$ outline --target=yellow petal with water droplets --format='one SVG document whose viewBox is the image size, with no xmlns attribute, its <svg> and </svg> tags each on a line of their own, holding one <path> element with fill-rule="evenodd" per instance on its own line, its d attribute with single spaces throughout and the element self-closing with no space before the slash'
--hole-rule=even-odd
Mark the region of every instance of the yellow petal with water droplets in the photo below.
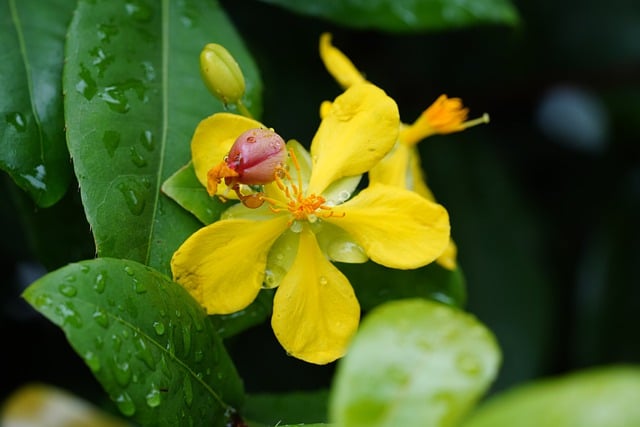
<svg viewBox="0 0 640 427">
<path fill-rule="evenodd" d="M 350 200 L 334 209 L 335 216 L 323 219 L 344 229 L 363 247 L 369 257 L 375 262 L 388 267 L 402 269 L 409 269 L 421 267 L 430 263 L 443 253 L 449 241 L 450 235 L 449 217 L 445 208 L 410 191 L 379 184 L 368 187 Z M 344 216 L 340 217 L 341 212 Z"/>
<path fill-rule="evenodd" d="M 361 83 L 353 86 L 335 99 L 328 114 L 322 121 L 311 145 L 311 154 L 313 166 L 308 192 L 319 194 L 336 180 L 343 177 L 359 175 L 369 170 L 389 152 L 395 143 L 400 125 L 398 109 L 394 100 L 387 96 L 382 89 L 367 83 Z"/>
<path fill-rule="evenodd" d="M 331 44 L 331 34 L 327 33 L 322 33 L 320 40 L 320 56 L 324 64 L 328 71 L 344 89 L 348 88 L 357 83 L 365 82 L 365 78 L 356 68 L 349 58 Z"/>
<path fill-rule="evenodd" d="M 247 130 L 257 128 L 264 128 L 265 126 L 254 120 L 234 114 L 226 113 L 217 113 L 201 121 L 197 126 L 191 141 L 191 148 L 192 160 L 197 178 L 203 186 L 207 187 L 207 174 L 209 170 L 223 161 L 237 137 Z M 217 194 L 225 194 L 226 187 L 223 183 L 218 187 Z M 236 197 L 229 191 L 228 197 Z"/>
<path fill-rule="evenodd" d="M 329 363 L 343 356 L 351 339 L 357 330 L 360 314 L 359 305 L 348 279 L 335 267 L 331 264 L 321 252 L 313 232 L 306 226 L 301 232 L 297 255 L 291 268 L 282 281 L 275 295 L 273 308 L 272 327 L 277 338 L 281 344 L 290 355 L 310 363 L 321 364 Z"/>
<path fill-rule="evenodd" d="M 254 300 L 262 286 L 268 252 L 274 242 L 287 226 L 288 216 L 278 216 L 268 221 L 254 221 L 243 219 L 234 219 L 219 221 L 202 228 L 188 238 L 174 254 L 171 261 L 171 267 L 175 281 L 183 286 L 206 310 L 210 314 L 226 314 L 238 311 L 246 307 Z"/>
</svg>

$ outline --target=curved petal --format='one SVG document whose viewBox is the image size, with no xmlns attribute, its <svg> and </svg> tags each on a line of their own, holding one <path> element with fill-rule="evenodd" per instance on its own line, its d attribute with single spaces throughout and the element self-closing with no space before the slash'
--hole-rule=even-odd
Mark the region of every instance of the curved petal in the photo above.
<svg viewBox="0 0 640 427">
<path fill-rule="evenodd" d="M 431 201 L 435 201 L 434 197 L 427 185 L 422 171 L 419 153 L 416 146 L 410 146 L 401 143 L 397 143 L 391 152 L 390 152 L 377 164 L 369 171 L 369 180 L 371 184 L 382 184 L 410 190 L 417 193 Z"/>
<path fill-rule="evenodd" d="M 290 270 L 283 279 L 275 295 L 273 308 L 272 327 L 277 338 L 286 351 L 293 356 L 311 363 L 320 364 L 329 363 L 344 355 L 347 347 L 358 326 L 360 313 L 359 305 L 348 279 L 324 257 L 319 248 L 313 232 L 306 226 L 301 232 L 297 255 Z"/>
<path fill-rule="evenodd" d="M 328 114 L 322 121 L 311 144 L 311 157 L 313 161 L 313 167 L 308 189 L 309 193 L 320 194 L 334 181 L 340 178 L 362 174 L 372 168 L 394 146 L 400 126 L 398 109 L 394 100 L 387 96 L 383 90 L 371 84 L 361 83 L 353 86 L 336 98 Z"/>
<path fill-rule="evenodd" d="M 235 312 L 244 308 L 254 300 L 263 283 L 267 256 L 270 248 L 279 235 L 286 229 L 288 218 L 282 215 L 267 221 L 254 221 L 242 219 L 221 220 L 199 230 L 188 238 L 174 254 L 170 263 L 174 280 L 185 288 L 206 310 L 210 314 L 226 314 Z"/>
<path fill-rule="evenodd" d="M 234 114 L 228 113 L 217 113 L 201 121 L 197 126 L 191 141 L 191 149 L 192 159 L 196 175 L 201 184 L 206 187 L 207 185 L 207 172 L 213 167 L 223 161 L 237 137 L 247 130 L 257 128 L 264 128 L 265 126 L 254 120 Z M 222 195 L 226 188 L 223 182 L 219 187 L 217 193 Z"/>
<path fill-rule="evenodd" d="M 451 238 L 446 248 L 442 254 L 435 260 L 440 266 L 444 268 L 452 271 L 456 269 L 457 265 L 457 246 Z"/>
<path fill-rule="evenodd" d="M 356 68 L 349 58 L 331 44 L 331 34 L 327 33 L 322 33 L 320 40 L 320 55 L 323 62 L 328 71 L 341 86 L 345 89 L 357 83 L 364 82 L 365 78 Z"/>
<path fill-rule="evenodd" d="M 450 235 L 449 217 L 445 208 L 410 191 L 379 184 L 368 187 L 350 200 L 334 209 L 334 216 L 323 219 L 344 229 L 361 245 L 372 260 L 387 267 L 402 269 L 418 268 L 430 263 L 443 253 L 449 241 Z"/>
</svg>

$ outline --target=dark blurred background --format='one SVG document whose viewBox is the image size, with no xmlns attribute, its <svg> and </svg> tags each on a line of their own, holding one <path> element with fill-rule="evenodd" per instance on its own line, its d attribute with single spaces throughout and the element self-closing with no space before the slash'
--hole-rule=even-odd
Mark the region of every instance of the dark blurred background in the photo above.
<svg viewBox="0 0 640 427">
<path fill-rule="evenodd" d="M 317 128 L 319 102 L 337 96 L 341 90 L 325 70 L 317 53 L 320 33 L 333 32 L 333 43 L 350 57 L 367 78 L 387 91 L 398 103 L 403 121 L 411 122 L 442 93 L 462 98 L 474 117 L 489 112 L 492 123 L 452 135 L 431 137 L 419 144 L 429 183 L 439 201 L 449 209 L 453 236 L 459 247 L 459 261 L 466 277 L 468 297 L 467 309 L 494 331 L 503 350 L 504 362 L 493 392 L 536 378 L 603 364 L 640 362 L 639 305 L 640 301 L 640 3 L 634 0 L 516 1 L 521 17 L 520 27 L 486 26 L 437 33 L 395 34 L 345 28 L 318 19 L 300 16 L 258 1 L 221 0 L 261 69 L 265 89 L 263 121 L 282 135 L 308 144 Z M 3 175 L 0 210 L 4 233 L 1 247 L 0 332 L 4 338 L 5 365 L 0 399 L 20 385 L 33 380 L 55 384 L 85 396 L 101 396 L 102 391 L 80 358 L 69 347 L 61 331 L 27 307 L 18 294 L 47 268 L 94 256 L 88 225 L 85 233 L 74 237 L 46 227 L 47 217 L 64 216 L 71 224 L 82 220 L 76 188 L 72 186 L 63 206 L 37 210 Z M 328 386 L 333 367 L 309 367 L 286 358 L 270 360 L 268 354 L 282 352 L 264 326 L 253 329 L 230 344 L 235 355 L 250 354 L 251 358 L 238 357 L 238 366 L 249 392 L 281 391 L 278 363 L 289 363 L 287 385 L 300 389 Z M 45 233 L 60 241 L 60 253 L 43 263 L 30 239 L 29 232 Z M 262 363 L 256 364 L 255 353 L 265 355 Z"/>
</svg>

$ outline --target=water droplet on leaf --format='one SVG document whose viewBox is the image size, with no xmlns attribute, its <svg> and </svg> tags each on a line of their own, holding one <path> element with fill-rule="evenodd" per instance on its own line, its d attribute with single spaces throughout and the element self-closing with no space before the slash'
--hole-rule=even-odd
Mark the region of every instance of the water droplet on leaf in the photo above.
<svg viewBox="0 0 640 427">
<path fill-rule="evenodd" d="M 159 406 L 161 402 L 161 394 L 159 390 L 154 385 L 146 396 L 146 402 L 149 407 L 153 408 Z"/>
<path fill-rule="evenodd" d="M 67 297 L 73 297 L 77 295 L 77 288 L 74 286 L 66 284 L 63 284 L 59 286 L 59 292 L 63 295 Z"/>
<path fill-rule="evenodd" d="M 131 398 L 128 393 L 124 392 L 119 395 L 114 399 L 117 406 L 122 413 L 126 416 L 131 416 L 135 413 L 136 409 L 132 399 Z"/>
<path fill-rule="evenodd" d="M 161 336 L 165 333 L 165 325 L 161 322 L 157 321 L 153 323 L 153 327 L 156 333 L 157 334 Z"/>
<path fill-rule="evenodd" d="M 119 147 L 121 137 L 120 133 L 112 130 L 106 130 L 103 134 L 102 142 L 110 157 L 113 157 L 117 148 Z"/>
<path fill-rule="evenodd" d="M 6 122 L 14 128 L 17 132 L 21 133 L 27 130 L 27 122 L 23 114 L 19 112 L 6 113 L 5 118 Z"/>
<path fill-rule="evenodd" d="M 109 319 L 107 313 L 106 313 L 99 307 L 97 307 L 93 314 L 93 317 L 97 324 L 106 329 L 109 325 Z"/>
<path fill-rule="evenodd" d="M 114 359 L 113 366 L 113 371 L 116 381 L 121 387 L 125 387 L 129 385 L 131 381 L 132 377 L 132 372 L 128 361 L 122 361 L 120 362 L 116 359 Z"/>
<path fill-rule="evenodd" d="M 101 367 L 101 365 L 100 360 L 96 354 L 90 351 L 86 352 L 83 358 L 91 370 L 92 372 L 96 373 L 100 371 Z"/>
<path fill-rule="evenodd" d="M 183 390 L 185 402 L 189 408 L 192 404 L 193 400 L 193 393 L 192 384 L 189 378 L 190 377 L 185 376 L 183 382 Z"/>
<path fill-rule="evenodd" d="M 100 294 L 104 292 L 106 283 L 106 277 L 107 273 L 103 271 L 97 274 L 96 277 L 94 284 L 94 290 L 98 293 Z"/>
</svg>

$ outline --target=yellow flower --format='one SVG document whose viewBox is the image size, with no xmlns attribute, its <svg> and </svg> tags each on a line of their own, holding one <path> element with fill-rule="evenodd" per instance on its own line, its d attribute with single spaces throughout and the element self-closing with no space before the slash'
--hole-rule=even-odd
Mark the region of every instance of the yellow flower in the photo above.
<svg viewBox="0 0 640 427">
<path fill-rule="evenodd" d="M 288 166 L 275 175 L 275 181 L 264 186 L 262 197 L 265 203 L 255 210 L 238 203 L 228 209 L 221 220 L 199 230 L 186 240 L 173 256 L 171 263 L 174 279 L 188 290 L 210 314 L 232 313 L 243 309 L 254 300 L 261 288 L 278 286 L 274 299 L 272 327 L 279 342 L 290 355 L 312 363 L 323 364 L 331 362 L 342 356 L 359 323 L 360 308 L 349 280 L 329 261 L 364 262 L 368 259 L 392 268 L 409 269 L 427 265 L 443 252 L 449 239 L 448 214 L 444 208 L 411 192 L 380 184 L 374 185 L 351 197 L 363 173 L 377 163 L 394 145 L 399 127 L 397 105 L 382 90 L 366 82 L 354 85 L 335 100 L 331 111 L 322 121 L 312 141 L 310 153 L 294 140 L 289 142 Z M 249 129 L 263 127 L 258 121 L 220 112 L 204 120 L 199 126 L 192 150 L 195 169 L 200 181 L 206 186 L 206 171 L 221 160 L 210 158 L 210 151 L 224 153 L 238 135 Z"/>
<path fill-rule="evenodd" d="M 421 166 L 419 153 L 416 144 L 427 137 L 436 134 L 446 134 L 461 131 L 469 127 L 482 123 L 488 123 L 489 117 L 486 113 L 482 117 L 472 120 L 467 120 L 468 110 L 459 98 L 449 98 L 445 95 L 441 95 L 431 106 L 427 108 L 413 124 L 409 125 L 401 123 L 397 142 L 392 150 L 374 167 L 369 172 L 369 179 L 372 184 L 380 183 L 410 190 L 415 192 L 430 200 L 435 201 L 434 197 L 427 185 Z M 366 81 L 362 75 L 345 55 L 331 44 L 331 37 L 330 33 L 323 33 L 320 39 L 320 55 L 328 71 L 345 90 L 356 82 Z M 449 246 L 436 261 L 445 268 L 452 270 L 456 268 L 456 260 L 457 250 L 454 242 L 450 241 Z M 330 103 L 324 103 L 321 107 L 321 117 L 332 109 Z"/>
</svg>

